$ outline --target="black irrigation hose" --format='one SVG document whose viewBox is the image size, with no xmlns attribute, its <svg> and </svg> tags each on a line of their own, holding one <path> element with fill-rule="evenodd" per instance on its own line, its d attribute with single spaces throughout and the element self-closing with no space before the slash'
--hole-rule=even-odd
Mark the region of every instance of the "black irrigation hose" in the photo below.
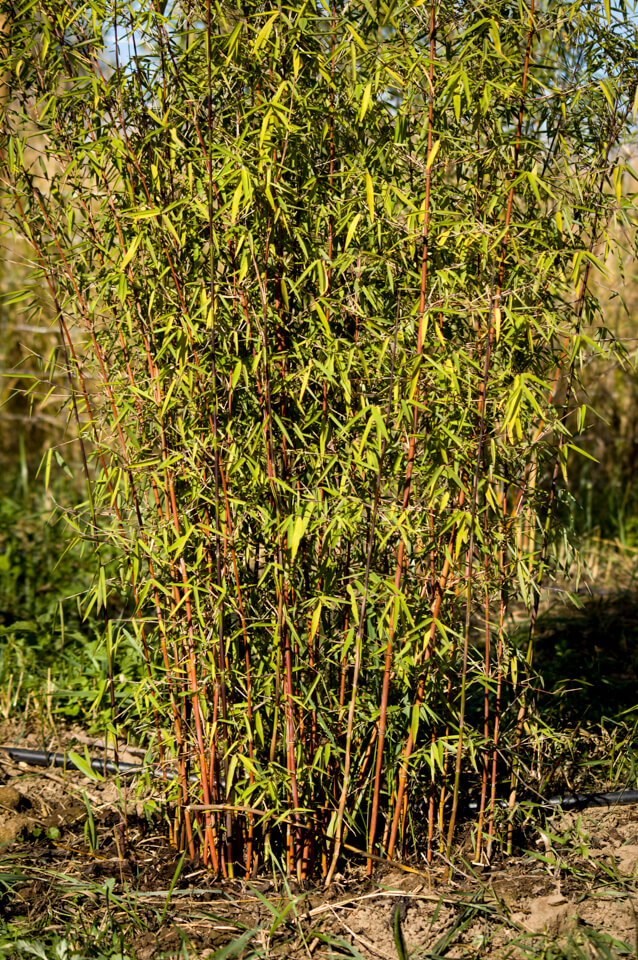
<svg viewBox="0 0 638 960">
<path fill-rule="evenodd" d="M 16 762 L 22 762 L 34 766 L 80 769 L 68 754 L 13 747 L 1 746 L 0 750 Z M 163 779 L 164 775 L 159 767 L 147 767 L 135 763 L 121 762 L 117 764 L 111 761 L 93 757 L 88 759 L 92 770 L 103 775 L 116 775 L 127 776 L 148 773 L 155 779 Z M 174 771 L 166 771 L 165 776 L 169 779 L 174 779 L 176 775 Z"/>
<path fill-rule="evenodd" d="M 549 798 L 541 799 L 537 802 L 538 806 L 576 810 L 580 810 L 589 807 L 596 807 L 623 805 L 638 803 L 638 790 L 624 789 L 626 790 L 602 793 L 595 792 L 580 794 L 557 795 Z M 479 810 L 480 804 L 476 802 L 470 802 L 465 807 L 470 811 L 475 812 Z M 507 802 L 503 801 L 500 806 L 507 807 Z"/>
<path fill-rule="evenodd" d="M 638 802 L 638 790 L 626 789 L 622 791 L 605 793 L 574 794 L 549 798 L 546 802 L 553 806 L 560 806 L 565 809 L 582 809 L 583 807 L 624 805 Z"/>
<path fill-rule="evenodd" d="M 624 805 L 638 802 L 638 790 L 625 789 L 621 791 L 602 793 L 569 794 L 562 796 L 554 796 L 542 801 L 540 805 L 565 809 L 574 809 L 579 810 L 587 807 Z M 16 762 L 22 762 L 35 766 L 48 766 L 77 769 L 79 768 L 67 754 L 3 746 L 0 749 Z M 111 761 L 93 757 L 88 760 L 93 770 L 104 775 L 115 775 L 132 776 L 147 773 L 155 779 L 174 779 L 176 775 L 173 770 L 163 773 L 160 767 L 146 767 L 139 764 L 123 762 L 116 764 Z M 479 809 L 479 803 L 469 802 L 466 809 L 473 812 Z"/>
</svg>

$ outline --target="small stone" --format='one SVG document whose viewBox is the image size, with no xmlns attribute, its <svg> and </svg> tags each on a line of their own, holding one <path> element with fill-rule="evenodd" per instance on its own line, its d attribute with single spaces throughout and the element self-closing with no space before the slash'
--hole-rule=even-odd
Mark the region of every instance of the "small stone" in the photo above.
<svg viewBox="0 0 638 960">
<path fill-rule="evenodd" d="M 556 935 L 566 929 L 574 926 L 577 922 L 576 916 L 577 912 L 577 905 L 568 901 L 559 894 L 555 893 L 549 896 L 540 897 L 530 902 L 528 908 L 529 912 L 524 924 L 529 931 L 535 933 L 540 933 L 544 932 L 552 936 Z"/>
<path fill-rule="evenodd" d="M 4 786 L 0 787 L 0 807 L 4 807 L 5 809 L 16 810 L 19 808 L 23 796 L 13 787 L 9 785 Z"/>
<path fill-rule="evenodd" d="M 616 857 L 619 862 L 618 869 L 620 874 L 628 876 L 635 876 L 638 869 L 638 845 L 632 844 L 627 844 L 619 848 L 614 851 Z"/>
<path fill-rule="evenodd" d="M 0 826 L 0 847 L 10 844 L 17 840 L 26 830 L 29 824 L 28 818 L 19 815 L 4 819 Z"/>
</svg>

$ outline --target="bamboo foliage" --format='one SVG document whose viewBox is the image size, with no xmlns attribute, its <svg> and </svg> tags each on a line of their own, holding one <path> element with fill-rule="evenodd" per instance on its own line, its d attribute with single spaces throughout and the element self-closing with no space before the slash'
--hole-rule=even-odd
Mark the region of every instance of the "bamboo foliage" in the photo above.
<svg viewBox="0 0 638 960">
<path fill-rule="evenodd" d="M 624 9 L 554 0 L 534 4 L 422 2 L 307 3 L 82 3 L 3 3 L 2 68 L 11 90 L 2 106 L 4 225 L 31 245 L 37 279 L 47 283 L 60 327 L 59 363 L 67 372 L 74 418 L 86 454 L 87 504 L 73 519 L 83 536 L 116 549 L 120 567 L 100 567 L 89 604 L 107 610 L 109 644 L 136 643 L 148 673 L 136 699 L 137 722 L 154 741 L 165 770 L 176 765 L 174 839 L 223 874 L 253 874 L 268 857 L 282 858 L 290 873 L 332 876 L 343 851 L 358 848 L 371 864 L 416 847 L 426 858 L 451 857 L 458 812 L 473 790 L 480 801 L 479 857 L 484 823 L 492 850 L 495 806 L 524 768 L 531 660 L 507 631 L 507 603 L 522 601 L 533 611 L 549 561 L 557 483 L 573 440 L 566 424 L 581 355 L 602 349 L 588 334 L 597 312 L 588 281 L 616 224 L 629 222 L 632 198 L 615 190 L 621 163 L 617 148 L 632 117 L 636 69 L 633 29 Z M 133 610 L 130 622 L 108 619 L 108 596 L 115 584 L 128 586 Z M 121 698 L 112 676 L 115 720 Z"/>
</svg>

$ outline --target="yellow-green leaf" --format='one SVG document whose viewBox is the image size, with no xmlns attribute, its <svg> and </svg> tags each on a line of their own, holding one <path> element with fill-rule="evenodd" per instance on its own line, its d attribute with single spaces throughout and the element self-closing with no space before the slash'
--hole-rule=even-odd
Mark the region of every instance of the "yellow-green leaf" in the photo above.
<svg viewBox="0 0 638 960">
<path fill-rule="evenodd" d="M 121 216 L 133 220 L 137 220 L 153 218 L 161 214 L 161 209 L 158 207 L 146 209 L 123 211 Z"/>
<path fill-rule="evenodd" d="M 51 446 L 48 451 L 46 456 L 45 475 L 45 489 L 48 490 L 49 486 L 51 463 L 53 454 L 53 449 Z"/>
<path fill-rule="evenodd" d="M 311 622 L 310 629 L 310 639 L 313 640 L 317 632 L 319 625 L 322 607 L 321 601 L 320 600 L 317 606 L 314 611 Z"/>
<path fill-rule="evenodd" d="M 349 226 L 346 237 L 344 248 L 346 251 L 350 244 L 360 221 L 362 215 L 359 213 L 354 217 Z"/>
<path fill-rule="evenodd" d="M 359 34 L 351 24 L 347 24 L 347 28 L 350 33 L 360 47 L 364 52 L 367 52 L 367 47 L 365 43 Z"/>
<path fill-rule="evenodd" d="M 374 222 L 375 216 L 375 202 L 374 187 L 371 175 L 367 169 L 365 174 L 366 186 L 366 193 L 371 222 Z"/>
<path fill-rule="evenodd" d="M 312 365 L 312 361 L 309 361 L 308 365 L 305 371 L 301 386 L 300 392 L 298 400 L 300 404 L 302 400 L 308 385 Z"/>
<path fill-rule="evenodd" d="M 133 241 L 129 247 L 122 261 L 121 266 L 122 271 L 126 268 L 133 258 L 139 245 L 141 238 L 141 234 L 138 234 Z"/>
<path fill-rule="evenodd" d="M 613 112 L 615 109 L 615 105 L 608 85 L 608 81 L 602 80 L 599 83 L 599 84 Z"/>
<path fill-rule="evenodd" d="M 296 517 L 294 525 L 292 529 L 292 534 L 290 540 L 290 557 L 291 563 L 294 561 L 302 538 L 305 532 L 308 520 L 307 516 L 301 515 Z"/>
<path fill-rule="evenodd" d="M 238 49 L 243 26 L 243 22 L 241 20 L 234 29 L 228 40 L 227 47 L 229 57 L 232 57 Z"/>
<path fill-rule="evenodd" d="M 234 193 L 231 209 L 231 221 L 234 225 L 236 222 L 238 213 L 241 200 L 243 196 L 243 187 L 241 183 L 239 183 Z"/>
<path fill-rule="evenodd" d="M 240 377 L 243 369 L 241 360 L 238 360 L 235 365 L 233 371 L 231 378 L 231 388 L 234 389 L 235 388 Z"/>
<path fill-rule="evenodd" d="M 319 301 L 315 300 L 312 305 L 314 310 L 316 311 L 325 330 L 328 336 L 331 336 L 331 332 L 329 323 L 326 315 L 324 310 Z"/>
<path fill-rule="evenodd" d="M 181 246 L 180 239 L 172 222 L 169 217 L 165 214 L 163 214 L 161 220 L 162 218 L 162 224 L 171 234 L 175 240 L 178 247 Z"/>
<path fill-rule="evenodd" d="M 417 737 L 419 724 L 420 707 L 415 703 L 412 708 L 411 733 L 412 740 L 415 741 Z"/>
<path fill-rule="evenodd" d="M 365 116 L 369 107 L 371 98 L 372 90 L 372 83 L 368 83 L 364 91 L 361 103 L 359 118 L 359 122 L 361 122 Z"/>
<path fill-rule="evenodd" d="M 434 144 L 431 149 L 427 159 L 426 166 L 426 170 L 430 169 L 435 159 L 440 148 L 441 142 L 439 138 Z"/>
<path fill-rule="evenodd" d="M 72 764 L 76 768 L 86 777 L 92 780 L 98 780 L 102 779 L 97 772 L 93 770 L 89 759 L 81 756 L 73 751 L 69 750 L 67 755 Z"/>
<path fill-rule="evenodd" d="M 253 52 L 256 53 L 264 46 L 268 39 L 272 30 L 275 21 L 279 15 L 279 11 L 275 11 L 262 27 L 256 37 L 253 47 Z"/>
</svg>

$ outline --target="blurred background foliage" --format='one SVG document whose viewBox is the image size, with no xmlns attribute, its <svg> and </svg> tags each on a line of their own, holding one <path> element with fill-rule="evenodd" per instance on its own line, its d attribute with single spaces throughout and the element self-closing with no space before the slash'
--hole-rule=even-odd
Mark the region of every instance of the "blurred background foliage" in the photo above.
<svg viewBox="0 0 638 960">
<path fill-rule="evenodd" d="M 96 575 L 91 547 L 74 536 L 73 511 L 81 507 L 85 494 L 75 432 L 68 422 L 67 387 L 55 360 L 58 340 L 52 307 L 40 282 L 32 278 L 25 264 L 26 250 L 18 250 L 14 239 L 4 236 L 0 250 L 0 708 L 6 719 L 18 708 L 41 710 L 45 701 L 62 717 L 104 721 L 108 712 L 104 681 L 106 656 L 103 618 L 85 614 L 82 603 Z M 26 292 L 38 292 L 39 309 L 25 310 Z M 132 661 L 126 665 L 133 679 L 137 673 Z"/>
<path fill-rule="evenodd" d="M 600 294 L 602 310 L 601 324 L 608 329 L 608 337 L 617 339 L 624 349 L 624 360 L 618 358 L 612 363 L 602 363 L 595 357 L 583 372 L 582 396 L 598 413 L 598 419 L 590 422 L 582 438 L 582 446 L 594 459 L 573 456 L 570 465 L 570 487 L 575 499 L 572 520 L 574 532 L 593 549 L 596 538 L 622 551 L 638 548 L 638 484 L 636 480 L 638 457 L 638 273 L 635 258 L 635 235 L 620 237 L 624 254 L 621 266 L 609 264 L 606 278 L 597 273 L 596 282 Z M 636 157 L 629 155 L 629 163 L 635 165 Z"/>
</svg>

